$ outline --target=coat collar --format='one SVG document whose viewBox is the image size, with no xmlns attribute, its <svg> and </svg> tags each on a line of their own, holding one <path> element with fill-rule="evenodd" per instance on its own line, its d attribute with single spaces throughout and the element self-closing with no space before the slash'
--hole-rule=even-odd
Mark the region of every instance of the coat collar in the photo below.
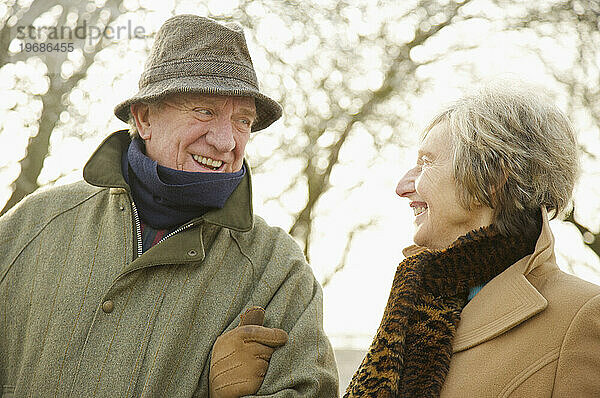
<svg viewBox="0 0 600 398">
<path fill-rule="evenodd" d="M 553 267 L 557 267 L 554 254 L 554 238 L 550 228 L 546 209 L 542 207 L 542 228 L 533 253 L 518 261 L 486 284 L 480 292 L 464 307 L 453 343 L 453 353 L 465 350 L 492 339 L 502 334 L 544 310 L 547 306 L 547 301 L 525 277 L 546 262 Z"/>
<path fill-rule="evenodd" d="M 112 134 L 105 139 L 91 156 L 84 168 L 83 173 L 84 180 L 92 185 L 103 187 L 118 188 L 124 188 L 130 195 L 130 189 L 123 177 L 121 170 L 121 155 L 128 147 L 131 140 L 127 130 L 121 130 Z M 247 171 L 245 177 L 228 199 L 223 208 L 209 211 L 193 222 L 205 222 L 243 232 L 248 231 L 253 227 L 253 215 L 250 166 L 245 162 Z"/>
<path fill-rule="evenodd" d="M 547 263 L 553 267 L 557 267 L 554 252 L 554 237 L 551 231 L 546 208 L 542 207 L 541 211 L 542 221 L 542 228 L 533 253 L 518 261 L 486 284 L 478 294 L 464 307 L 453 343 L 453 352 L 462 351 L 492 339 L 509 330 L 542 311 L 547 307 L 547 301 L 528 280 L 526 276 L 534 271 L 543 264 Z M 407 257 L 417 254 L 427 249 L 419 246 L 413 245 L 403 249 L 403 254 Z"/>
</svg>

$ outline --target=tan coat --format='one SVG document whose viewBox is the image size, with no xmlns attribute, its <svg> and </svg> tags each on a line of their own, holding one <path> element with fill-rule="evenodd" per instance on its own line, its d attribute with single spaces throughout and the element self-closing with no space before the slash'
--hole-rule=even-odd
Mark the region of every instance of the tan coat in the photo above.
<svg viewBox="0 0 600 398">
<path fill-rule="evenodd" d="M 554 252 L 554 238 L 549 227 L 545 210 L 544 222 L 534 253 L 520 260 L 487 284 L 464 308 L 453 344 L 453 354 L 448 375 L 441 393 L 441 398 L 460 397 L 562 397 L 577 398 L 600 397 L 600 287 L 564 273 L 557 267 Z"/>
</svg>

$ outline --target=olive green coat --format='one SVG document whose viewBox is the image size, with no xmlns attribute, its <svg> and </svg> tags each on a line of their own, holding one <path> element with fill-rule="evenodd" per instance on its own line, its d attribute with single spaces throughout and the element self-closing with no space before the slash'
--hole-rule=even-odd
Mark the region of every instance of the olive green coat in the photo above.
<svg viewBox="0 0 600 398">
<path fill-rule="evenodd" d="M 241 312 L 254 304 L 266 308 L 265 326 L 282 328 L 289 333 L 289 343 L 274 352 L 259 395 L 282 397 L 337 397 L 337 373 L 332 349 L 322 329 L 322 291 L 297 245 L 283 230 L 269 226 L 260 218 L 252 215 L 250 177 L 249 172 L 222 209 L 211 211 L 193 222 L 193 226 L 165 240 L 138 257 L 133 207 L 128 189 L 120 170 L 121 153 L 130 142 L 126 132 L 121 131 L 109 136 L 91 158 L 84 170 L 84 181 L 32 194 L 0 219 L 0 382 L 4 397 L 128 397 L 208 397 L 209 354 L 218 335 L 237 326 Z"/>
</svg>

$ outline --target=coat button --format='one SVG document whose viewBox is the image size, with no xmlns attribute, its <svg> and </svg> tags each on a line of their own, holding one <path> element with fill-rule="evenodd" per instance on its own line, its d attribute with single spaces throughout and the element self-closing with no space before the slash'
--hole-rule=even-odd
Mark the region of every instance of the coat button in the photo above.
<svg viewBox="0 0 600 398">
<path fill-rule="evenodd" d="M 197 251 L 193 249 L 189 250 L 187 254 L 189 255 L 187 256 L 194 257 L 197 255 Z"/>
<path fill-rule="evenodd" d="M 114 308 L 114 304 L 112 300 L 106 300 L 102 305 L 102 310 L 106 313 L 110 313 L 112 312 Z"/>
</svg>

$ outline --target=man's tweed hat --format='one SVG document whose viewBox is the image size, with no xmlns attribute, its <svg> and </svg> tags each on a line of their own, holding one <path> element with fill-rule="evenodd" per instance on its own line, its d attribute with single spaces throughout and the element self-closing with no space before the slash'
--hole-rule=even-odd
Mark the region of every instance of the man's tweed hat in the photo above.
<svg viewBox="0 0 600 398">
<path fill-rule="evenodd" d="M 223 24 L 208 18 L 192 15 L 178 15 L 168 19 L 159 30 L 139 82 L 139 90 L 137 94 L 115 107 L 115 115 L 126 123 L 130 116 L 130 105 L 137 102 L 154 101 L 173 93 L 194 93 L 212 95 L 237 96 L 254 96 L 257 113 L 257 119 L 251 131 L 257 131 L 265 128 L 281 117 L 282 111 L 280 104 L 259 92 L 257 79 L 241 26 L 233 23 Z"/>
</svg>

